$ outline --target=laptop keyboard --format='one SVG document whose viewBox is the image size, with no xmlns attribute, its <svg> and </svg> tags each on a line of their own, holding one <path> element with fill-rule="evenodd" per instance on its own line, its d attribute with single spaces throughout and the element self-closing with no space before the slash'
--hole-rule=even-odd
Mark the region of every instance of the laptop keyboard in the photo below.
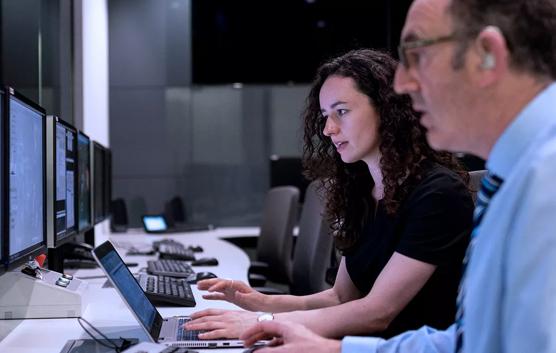
<svg viewBox="0 0 556 353">
<path fill-rule="evenodd" d="M 185 280 L 166 276 L 157 276 L 140 274 L 138 280 L 141 287 L 149 299 L 156 303 L 167 304 L 171 304 L 190 307 L 195 306 L 196 304 L 190 285 Z"/>
<path fill-rule="evenodd" d="M 191 320 L 191 318 L 186 317 L 188 318 L 182 318 L 178 319 L 178 324 L 177 341 L 190 341 L 199 340 L 198 335 L 200 333 L 202 333 L 202 331 L 196 330 L 187 330 L 182 326 L 187 322 Z"/>
<path fill-rule="evenodd" d="M 186 278 L 195 273 L 191 266 L 186 262 L 178 260 L 151 260 L 147 262 L 147 273 L 154 275 L 162 275 L 166 276 Z"/>
<path fill-rule="evenodd" d="M 160 351 L 160 353 L 199 353 L 196 351 L 190 350 L 186 348 L 180 347 L 176 347 L 170 346 L 170 347 L 163 349 L 165 350 Z"/>
</svg>

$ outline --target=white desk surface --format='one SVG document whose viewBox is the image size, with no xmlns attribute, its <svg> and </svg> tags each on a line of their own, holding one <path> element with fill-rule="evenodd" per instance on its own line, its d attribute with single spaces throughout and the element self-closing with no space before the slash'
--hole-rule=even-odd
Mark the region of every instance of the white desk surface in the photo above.
<svg viewBox="0 0 556 353">
<path fill-rule="evenodd" d="M 82 329 L 75 318 L 70 319 L 38 319 L 16 320 L 0 320 L 0 353 L 59 353 L 68 339 L 86 339 L 90 338 Z M 89 283 L 86 300 L 90 303 L 82 316 L 109 337 L 113 338 L 124 337 L 138 338 L 142 341 L 148 341 L 148 337 L 113 288 L 101 288 L 106 280 L 100 269 L 82 269 L 69 273 L 78 278 L 86 278 Z M 204 253 L 198 253 L 196 257 L 215 257 L 220 261 L 218 266 L 200 266 L 195 268 L 197 272 L 210 271 L 223 278 L 232 278 L 247 281 L 248 257 L 242 250 L 230 243 L 219 238 L 242 236 L 253 236 L 258 234 L 258 228 L 218 228 L 211 231 L 164 235 L 188 245 L 199 245 L 204 248 Z M 97 245 L 110 238 L 126 262 L 137 262 L 140 266 L 129 268 L 134 273 L 146 265 L 146 261 L 154 256 L 125 256 L 125 250 L 131 246 L 139 247 L 146 246 L 156 240 L 162 239 L 162 235 L 149 235 L 139 231 L 109 235 L 104 232 L 107 227 L 106 223 L 95 226 L 95 240 Z M 158 310 L 163 317 L 178 315 L 184 315 L 207 308 L 217 308 L 238 309 L 235 305 L 225 302 L 204 300 L 195 285 L 191 285 L 197 304 L 195 308 L 169 307 L 159 307 Z M 241 352 L 243 349 L 195 349 L 203 352 L 223 353 Z"/>
</svg>

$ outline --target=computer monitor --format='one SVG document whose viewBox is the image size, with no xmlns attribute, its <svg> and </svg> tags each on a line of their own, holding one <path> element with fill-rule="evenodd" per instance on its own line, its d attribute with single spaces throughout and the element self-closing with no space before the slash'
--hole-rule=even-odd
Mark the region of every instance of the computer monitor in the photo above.
<svg viewBox="0 0 556 353">
<path fill-rule="evenodd" d="M 111 211 L 110 207 L 112 196 L 112 155 L 110 149 L 105 148 L 104 161 L 104 175 L 105 173 L 104 182 L 104 218 L 111 218 Z"/>
<path fill-rule="evenodd" d="M 4 191 L 5 193 L 4 184 L 4 175 L 3 152 L 1 152 L 3 150 L 4 134 L 3 136 L 4 128 L 3 128 L 5 119 L 4 112 L 4 98 L 5 100 L 4 90 L 0 87 L 0 210 L 4 210 Z M 6 233 L 3 227 L 3 217 L 0 216 L 0 275 L 5 271 L 5 264 L 6 250 L 3 246 L 8 243 L 5 237 Z"/>
<path fill-rule="evenodd" d="M 306 179 L 303 174 L 303 170 L 302 159 L 299 157 L 287 157 L 276 155 L 270 155 L 270 187 L 285 186 L 296 186 L 300 191 L 300 203 L 304 203 L 305 192 L 309 184 L 309 180 Z"/>
<path fill-rule="evenodd" d="M 106 176 L 104 171 L 105 167 L 104 163 L 105 150 L 103 146 L 97 142 L 93 141 L 92 151 L 93 163 L 93 200 L 94 198 L 93 207 L 94 223 L 96 224 L 104 220 L 106 214 L 104 198 L 105 198 L 105 180 Z"/>
<path fill-rule="evenodd" d="M 84 232 L 91 228 L 92 224 L 91 199 L 91 168 L 90 145 L 90 140 L 88 136 L 81 131 L 78 132 L 77 165 L 77 172 L 78 176 L 77 179 L 78 185 L 77 189 L 78 217 L 78 232 Z"/>
<path fill-rule="evenodd" d="M 47 244 L 49 248 L 57 247 L 68 241 L 72 240 L 77 233 L 77 133 L 76 129 L 56 116 L 48 116 L 46 128 L 47 158 Z"/>
<path fill-rule="evenodd" d="M 7 158 L 5 172 L 6 195 L 4 211 L 5 221 L 4 229 L 7 234 L 7 262 L 9 268 L 13 268 L 46 251 L 46 209 L 45 205 L 46 193 L 45 150 L 45 110 L 11 88 L 6 88 L 7 97 L 5 109 L 6 122 L 5 127 L 7 140 L 5 157 Z"/>
</svg>

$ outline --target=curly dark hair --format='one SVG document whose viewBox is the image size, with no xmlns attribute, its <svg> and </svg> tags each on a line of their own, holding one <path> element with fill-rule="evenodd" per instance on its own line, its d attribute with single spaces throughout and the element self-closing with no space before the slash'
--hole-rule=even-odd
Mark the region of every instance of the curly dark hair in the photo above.
<svg viewBox="0 0 556 353">
<path fill-rule="evenodd" d="M 375 50 L 359 49 L 328 61 L 319 68 L 306 102 L 306 107 L 303 114 L 304 124 L 304 141 L 303 160 L 305 176 L 311 180 L 320 179 L 320 188 L 326 196 L 326 215 L 334 233 L 336 246 L 341 250 L 347 250 L 356 243 L 370 213 L 376 207 L 372 192 L 374 184 L 367 165 L 362 161 L 348 164 L 344 163 L 332 142 L 323 132 L 327 120 L 322 118 L 319 97 L 320 90 L 327 78 L 334 75 L 353 79 L 358 90 L 367 96 L 379 116 L 379 135 L 380 167 L 383 175 L 384 195 L 382 202 L 388 214 L 395 214 L 408 195 L 429 169 L 430 162 L 443 165 L 459 173 L 465 182 L 469 177 L 451 153 L 435 152 L 427 143 L 425 129 L 419 124 L 419 115 L 412 109 L 410 98 L 406 95 L 397 95 L 393 89 L 393 81 L 397 62 L 387 54 Z"/>
</svg>

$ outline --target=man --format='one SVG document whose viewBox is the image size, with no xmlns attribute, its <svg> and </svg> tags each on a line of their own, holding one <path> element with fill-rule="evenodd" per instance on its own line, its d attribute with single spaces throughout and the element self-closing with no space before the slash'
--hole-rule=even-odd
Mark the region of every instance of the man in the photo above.
<svg viewBox="0 0 556 353">
<path fill-rule="evenodd" d="M 342 342 L 324 339 L 299 326 L 271 322 L 261 323 L 248 330 L 243 337 L 249 345 L 257 338 L 273 336 L 280 347 L 263 349 L 258 352 L 422 352 L 439 353 L 556 352 L 556 214 L 556 84 L 556 0 L 416 0 L 410 8 L 402 34 L 399 65 L 395 82 L 396 91 L 410 95 L 416 110 L 422 112 L 422 124 L 426 127 L 429 143 L 436 149 L 468 152 L 486 159 L 490 177 L 483 182 L 485 189 L 476 211 L 476 224 L 458 305 L 461 310 L 455 324 L 445 331 L 437 331 L 427 327 L 402 334 L 387 341 L 370 337 L 346 337 Z"/>
</svg>

